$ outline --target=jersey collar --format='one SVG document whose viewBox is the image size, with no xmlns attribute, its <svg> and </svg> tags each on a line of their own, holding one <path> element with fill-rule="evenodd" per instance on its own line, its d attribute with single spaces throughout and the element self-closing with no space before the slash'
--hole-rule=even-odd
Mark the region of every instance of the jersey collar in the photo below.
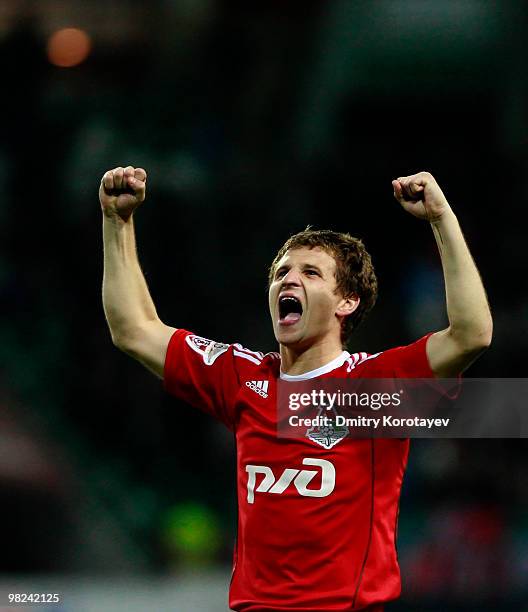
<svg viewBox="0 0 528 612">
<path fill-rule="evenodd" d="M 280 371 L 280 379 L 288 381 L 297 381 L 311 379 L 322 375 L 340 367 L 341 367 L 350 356 L 350 355 L 347 351 L 343 351 L 341 354 L 329 363 L 318 368 L 298 375 L 290 375 Z"/>
</svg>

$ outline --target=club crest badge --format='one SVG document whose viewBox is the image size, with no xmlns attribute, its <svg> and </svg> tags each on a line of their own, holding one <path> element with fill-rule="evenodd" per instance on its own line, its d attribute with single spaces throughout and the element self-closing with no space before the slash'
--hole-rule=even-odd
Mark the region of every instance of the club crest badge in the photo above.
<svg viewBox="0 0 528 612">
<path fill-rule="evenodd" d="M 222 354 L 226 352 L 229 348 L 228 344 L 221 343 L 198 336 L 194 335 L 190 335 L 186 337 L 187 344 L 196 352 L 201 355 L 203 360 L 206 365 L 212 365 L 217 358 Z"/>
<path fill-rule="evenodd" d="M 335 417 L 338 415 L 333 407 L 330 412 L 323 407 L 320 406 L 318 416 L 324 415 L 330 419 L 330 424 L 312 427 L 307 430 L 306 437 L 323 447 L 329 449 L 333 447 L 349 434 L 349 429 L 344 426 L 339 426 L 335 424 Z"/>
</svg>

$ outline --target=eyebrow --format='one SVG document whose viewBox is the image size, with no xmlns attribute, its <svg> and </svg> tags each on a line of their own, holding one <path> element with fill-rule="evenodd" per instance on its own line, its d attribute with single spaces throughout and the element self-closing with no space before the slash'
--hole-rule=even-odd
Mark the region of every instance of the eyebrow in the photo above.
<svg viewBox="0 0 528 612">
<path fill-rule="evenodd" d="M 312 269 L 316 270 L 323 278 L 324 275 L 322 271 L 318 266 L 314 264 L 304 263 L 302 266 L 302 271 L 304 271 L 308 269 Z M 289 265 L 281 265 L 275 272 L 275 277 L 279 272 L 288 270 L 292 267 Z"/>
</svg>

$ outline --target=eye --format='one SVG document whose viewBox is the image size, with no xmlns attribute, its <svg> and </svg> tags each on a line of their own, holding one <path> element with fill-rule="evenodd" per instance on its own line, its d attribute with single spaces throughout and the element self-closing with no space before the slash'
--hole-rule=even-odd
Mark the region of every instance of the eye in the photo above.
<svg viewBox="0 0 528 612">
<path fill-rule="evenodd" d="M 311 269 L 307 269 L 305 272 L 305 274 L 312 276 L 320 276 L 318 272 L 315 270 Z"/>
<path fill-rule="evenodd" d="M 278 279 L 282 278 L 286 273 L 287 272 L 283 269 L 281 269 L 277 271 L 275 275 L 275 278 Z"/>
</svg>

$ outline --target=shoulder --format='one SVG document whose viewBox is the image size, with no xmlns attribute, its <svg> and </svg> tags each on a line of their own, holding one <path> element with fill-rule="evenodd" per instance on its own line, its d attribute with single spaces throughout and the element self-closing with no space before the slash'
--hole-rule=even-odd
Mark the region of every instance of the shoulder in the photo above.
<svg viewBox="0 0 528 612">
<path fill-rule="evenodd" d="M 201 360 L 206 366 L 210 366 L 224 362 L 230 362 L 236 369 L 245 370 L 252 370 L 266 366 L 271 365 L 281 359 L 277 353 L 269 353 L 265 354 L 261 351 L 250 349 L 237 342 L 231 343 L 222 342 L 201 336 L 186 330 L 178 330 L 174 335 L 174 339 L 175 343 L 180 345 L 184 350 L 190 350 L 201 358 Z"/>
<path fill-rule="evenodd" d="M 372 354 L 362 353 L 355 353 L 350 356 L 348 373 L 357 369 L 357 375 L 363 375 L 376 376 L 381 378 L 387 376 L 425 378 L 433 376 L 426 353 L 426 346 L 430 333 L 410 344 L 398 346 Z"/>
<path fill-rule="evenodd" d="M 364 352 L 358 352 L 350 355 L 345 361 L 344 366 L 347 372 L 351 372 L 353 370 L 357 367 L 371 360 L 378 358 L 382 353 L 382 352 L 371 354 Z"/>
</svg>

